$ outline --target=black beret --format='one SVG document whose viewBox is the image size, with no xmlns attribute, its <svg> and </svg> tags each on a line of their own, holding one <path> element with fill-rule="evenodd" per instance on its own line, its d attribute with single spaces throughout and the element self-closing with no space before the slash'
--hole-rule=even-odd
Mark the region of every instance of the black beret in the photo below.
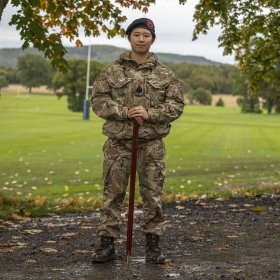
<svg viewBox="0 0 280 280">
<path fill-rule="evenodd" d="M 128 27 L 125 34 L 129 35 L 132 31 L 133 29 L 138 28 L 144 28 L 152 31 L 155 32 L 155 27 L 153 21 L 149 19 L 145 18 L 141 18 L 134 20 Z"/>
</svg>

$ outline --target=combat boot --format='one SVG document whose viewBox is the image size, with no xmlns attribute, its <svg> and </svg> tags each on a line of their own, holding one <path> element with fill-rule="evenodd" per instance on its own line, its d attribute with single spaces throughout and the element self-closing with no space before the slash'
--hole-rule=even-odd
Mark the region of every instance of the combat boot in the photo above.
<svg viewBox="0 0 280 280">
<path fill-rule="evenodd" d="M 162 264 L 165 263 L 165 257 L 162 255 L 161 250 L 159 246 L 159 236 L 151 233 L 147 233 L 146 236 L 146 262 L 158 264 Z"/>
<path fill-rule="evenodd" d="M 115 249 L 114 238 L 109 236 L 101 236 L 101 242 L 100 244 L 94 252 L 92 256 L 93 258 L 92 262 L 97 262 L 104 263 L 109 261 L 115 259 Z"/>
</svg>

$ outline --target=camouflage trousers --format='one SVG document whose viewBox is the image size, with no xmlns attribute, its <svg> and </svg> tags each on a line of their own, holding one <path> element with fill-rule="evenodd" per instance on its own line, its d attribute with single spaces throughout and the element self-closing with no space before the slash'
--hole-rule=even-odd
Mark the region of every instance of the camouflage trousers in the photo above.
<svg viewBox="0 0 280 280">
<path fill-rule="evenodd" d="M 100 222 L 97 231 L 98 235 L 104 235 L 119 238 L 120 234 L 121 206 L 125 196 L 130 174 L 132 147 L 132 140 L 120 140 L 109 138 L 105 143 L 103 147 L 104 156 L 103 171 L 104 190 L 103 191 L 103 201 L 100 210 Z M 163 189 L 163 184 L 165 180 L 165 165 L 164 161 L 165 151 L 165 146 L 162 140 L 150 140 L 138 141 L 137 166 L 137 170 L 139 181 L 140 194 L 143 202 L 143 209 L 144 221 L 140 228 L 143 233 L 152 233 L 158 235 L 163 235 L 165 231 L 164 221 L 162 213 L 162 205 L 161 200 Z"/>
</svg>

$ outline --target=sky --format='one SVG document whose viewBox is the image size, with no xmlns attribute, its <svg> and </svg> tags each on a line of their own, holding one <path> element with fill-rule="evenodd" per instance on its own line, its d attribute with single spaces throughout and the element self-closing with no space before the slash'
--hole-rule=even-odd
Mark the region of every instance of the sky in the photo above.
<svg viewBox="0 0 280 280">
<path fill-rule="evenodd" d="M 178 0 L 158 0 L 155 5 L 150 6 L 148 14 L 143 14 L 140 10 L 123 9 L 123 14 L 127 17 L 127 21 L 123 25 L 124 29 L 135 19 L 145 17 L 152 19 L 155 25 L 155 29 L 157 38 L 155 43 L 151 47 L 150 51 L 157 53 L 169 53 L 187 55 L 201 56 L 214 61 L 224 63 L 235 64 L 233 56 L 223 56 L 223 48 L 218 48 L 218 38 L 221 33 L 220 27 L 216 26 L 211 29 L 207 35 L 200 35 L 196 41 L 192 41 L 192 35 L 194 28 L 193 16 L 195 7 L 199 0 L 188 0 L 188 4 L 180 5 Z M 15 14 L 17 9 L 9 2 L 6 7 L 3 13 L 0 25 L 0 48 L 18 48 L 22 46 L 22 42 L 19 33 L 14 26 L 9 26 L 9 22 L 13 14 Z M 89 44 L 96 45 L 105 44 L 130 49 L 130 45 L 126 38 L 118 36 L 111 39 L 107 39 L 105 33 L 96 38 L 85 37 L 82 29 L 79 38 L 85 46 Z M 65 46 L 75 46 L 75 42 L 64 38 L 63 42 Z"/>
</svg>

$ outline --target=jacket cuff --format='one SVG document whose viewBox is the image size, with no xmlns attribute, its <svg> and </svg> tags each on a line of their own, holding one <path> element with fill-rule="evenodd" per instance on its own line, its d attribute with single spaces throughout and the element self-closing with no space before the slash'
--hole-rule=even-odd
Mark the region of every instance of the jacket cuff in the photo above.
<svg viewBox="0 0 280 280">
<path fill-rule="evenodd" d="M 121 120 L 126 119 L 128 119 L 127 115 L 128 111 L 128 107 L 123 107 L 123 109 L 120 116 Z"/>
<path fill-rule="evenodd" d="M 155 109 L 151 108 L 147 108 L 149 109 L 146 109 L 148 113 L 148 120 L 146 120 L 152 122 L 156 120 L 157 116 L 156 111 L 155 113 Z"/>
</svg>

